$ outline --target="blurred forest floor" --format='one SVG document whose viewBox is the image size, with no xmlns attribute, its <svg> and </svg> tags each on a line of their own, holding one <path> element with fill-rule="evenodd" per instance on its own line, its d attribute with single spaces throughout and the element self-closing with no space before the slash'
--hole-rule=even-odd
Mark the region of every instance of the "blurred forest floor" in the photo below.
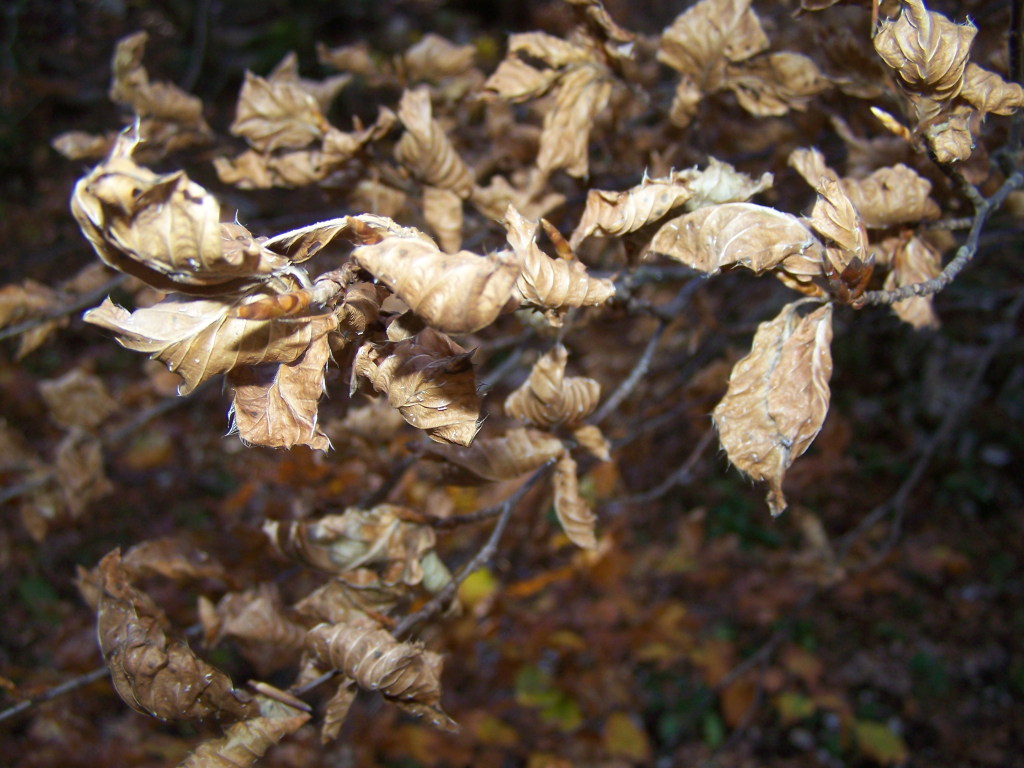
<svg viewBox="0 0 1024 768">
<path fill-rule="evenodd" d="M 430 626 L 424 639 L 446 655 L 444 707 L 463 727 L 458 735 L 439 733 L 368 698 L 357 701 L 338 742 L 321 750 L 315 734 L 301 732 L 267 755 L 266 766 L 575 766 L 680 765 L 759 766 L 1024 766 L 1024 350 L 1019 319 L 1004 320 L 1004 307 L 1022 292 L 1021 232 L 992 225 L 976 262 L 936 301 L 943 328 L 919 333 L 882 312 L 859 319 L 858 333 L 835 337 L 834 405 L 819 439 L 786 480 L 797 505 L 776 521 L 769 518 L 759 491 L 729 469 L 706 432 L 717 389 L 707 384 L 743 352 L 758 318 L 733 314 L 717 328 L 722 369 L 708 374 L 710 359 L 695 361 L 684 430 L 651 424 L 613 468 L 588 474 L 606 547 L 586 556 L 552 537 L 536 514 L 514 518 L 495 563 L 463 585 L 464 612 Z M 0 456 L 0 601 L 0 709 L 100 667 L 93 616 L 73 585 L 77 566 L 91 567 L 110 549 L 161 536 L 182 536 L 243 573 L 259 572 L 258 520 L 333 495 L 359 480 L 360 465 L 342 450 L 322 458 L 303 448 L 287 452 L 245 447 L 222 433 L 227 399 L 215 386 L 178 400 L 166 375 L 166 400 L 154 406 L 138 392 L 161 372 L 79 320 L 77 312 L 49 343 L 16 361 L 16 338 L 0 344 L 0 420 L 48 459 L 61 431 L 48 414 L 39 385 L 84 364 L 116 391 L 123 418 L 106 460 L 112 491 L 74 518 L 52 522 L 38 541 L 19 517 L 20 468 Z M 410 2 L 78 2 L 8 3 L 0 55 L 0 285 L 30 279 L 53 286 L 96 258 L 67 210 L 72 184 L 86 169 L 51 150 L 50 138 L 69 129 L 103 132 L 119 120 L 106 95 L 115 40 L 140 28 L 151 33 L 147 65 L 203 97 L 210 124 L 227 125 L 244 69 L 266 73 L 288 50 L 298 51 L 303 71 L 317 72 L 313 44 L 369 40 L 384 50 L 399 50 L 426 30 L 476 44 L 500 58 L 506 32 L 557 26 L 557 3 L 499 1 L 484 15 L 472 3 Z M 163 724 L 129 710 L 104 677 L 0 722 L 0 763 L 23 766 L 159 766 L 175 764 L 215 725 Z M 287 224 L 332 216 L 331 200 L 316 190 L 257 192 L 246 214 L 251 221 Z M 774 302 L 782 287 L 739 278 L 702 289 L 704 311 Z M 616 20 L 639 31 L 657 32 L 680 10 L 664 0 L 607 3 Z M 194 597 L 170 587 L 152 594 L 169 614 L 194 623 Z M 875 564 L 856 573 L 836 572 L 847 544 Z M 210 656 L 243 682 L 248 668 L 228 647 Z M 341 115 L 360 112 L 358 95 L 345 92 L 335 108 Z M 218 187 L 210 169 L 196 177 L 240 206 L 241 194 Z M 686 350 L 668 350 L 655 366 L 676 365 Z M 685 464 L 679 484 L 658 486 Z M 857 527 L 878 508 L 875 524 Z"/>
</svg>

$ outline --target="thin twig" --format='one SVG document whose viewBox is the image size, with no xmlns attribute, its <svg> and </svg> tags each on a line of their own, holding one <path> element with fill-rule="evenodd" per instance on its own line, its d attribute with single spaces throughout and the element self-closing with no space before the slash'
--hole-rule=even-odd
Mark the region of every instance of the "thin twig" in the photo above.
<svg viewBox="0 0 1024 768">
<path fill-rule="evenodd" d="M 956 256 L 937 277 L 923 282 L 903 286 L 899 289 L 870 291 L 865 293 L 858 302 L 860 306 L 871 304 L 887 305 L 917 296 L 928 296 L 941 291 L 953 281 L 963 269 L 976 255 L 982 231 L 990 215 L 1003 205 L 1009 194 L 1024 185 L 1024 172 L 1016 171 L 1008 177 L 998 191 L 989 198 L 981 198 L 977 206 L 972 225 L 966 241 L 958 250 Z"/>
<path fill-rule="evenodd" d="M 708 429 L 694 447 L 684 463 L 655 487 L 646 491 L 615 499 L 610 499 L 606 502 L 606 506 L 619 506 L 648 503 L 661 497 L 677 486 L 684 485 L 691 479 L 692 471 L 712 440 L 715 433 L 713 429 Z"/>
<path fill-rule="evenodd" d="M 648 370 L 655 351 L 666 328 L 666 322 L 660 322 L 650 337 L 640 357 L 629 374 L 594 414 L 590 421 L 595 424 L 600 423 L 619 407 L 622 402 L 630 395 Z"/>
<path fill-rule="evenodd" d="M 52 473 L 48 472 L 43 474 L 8 487 L 0 491 L 0 504 L 31 492 L 43 486 L 53 477 Z"/>
<path fill-rule="evenodd" d="M 0 341 L 19 335 L 47 322 L 55 320 L 92 306 L 101 298 L 105 296 L 127 279 L 126 275 L 121 274 L 115 277 L 95 290 L 80 296 L 72 302 L 60 305 L 54 309 L 27 319 L 19 323 L 0 330 Z"/>
<path fill-rule="evenodd" d="M 550 460 L 540 468 L 507 499 L 502 503 L 498 521 L 484 545 L 474 557 L 445 586 L 436 596 L 417 611 L 404 617 L 396 626 L 392 633 L 396 637 L 400 637 L 409 631 L 415 625 L 439 612 L 450 603 L 459 587 L 470 575 L 484 566 L 492 559 L 497 550 L 497 546 L 511 517 L 511 513 L 530 489 L 545 476 L 554 462 Z"/>
<path fill-rule="evenodd" d="M 0 723 L 24 712 L 35 706 L 52 700 L 104 678 L 109 675 L 109 670 L 105 665 L 85 673 L 52 688 L 30 699 L 26 699 L 11 707 L 0 712 Z"/>
</svg>

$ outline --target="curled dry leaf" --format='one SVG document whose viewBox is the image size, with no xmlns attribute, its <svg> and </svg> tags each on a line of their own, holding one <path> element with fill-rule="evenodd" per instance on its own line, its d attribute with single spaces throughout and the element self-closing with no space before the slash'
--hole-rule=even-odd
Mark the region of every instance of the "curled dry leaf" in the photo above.
<svg viewBox="0 0 1024 768">
<path fill-rule="evenodd" d="M 112 61 L 112 83 L 108 94 L 113 102 L 128 106 L 141 118 L 151 117 L 208 132 L 208 128 L 203 120 L 201 100 L 187 93 L 171 83 L 161 82 L 151 83 L 142 61 L 148 37 L 147 32 L 138 32 L 119 40 Z"/>
<path fill-rule="evenodd" d="M 587 195 L 586 206 L 578 224 L 570 239 L 570 243 L 574 248 L 590 235 L 615 236 L 635 231 L 662 218 L 674 209 L 685 204 L 689 211 L 715 204 L 744 201 L 771 186 L 774 177 L 766 172 L 757 182 L 745 174 L 736 172 L 732 166 L 711 158 L 707 170 L 691 169 L 673 172 L 662 178 L 644 178 L 641 184 L 621 192 L 590 189 Z"/>
<path fill-rule="evenodd" d="M 390 634 L 375 623 L 364 620 L 332 625 L 320 624 L 308 632 L 305 646 L 320 667 L 341 670 L 364 690 L 378 691 L 388 700 L 414 715 L 424 717 L 434 726 L 444 730 L 454 731 L 458 726 L 440 709 L 442 657 L 415 644 L 396 641 Z"/>
<path fill-rule="evenodd" d="M 236 109 L 236 117 L 229 129 L 232 134 L 243 138 L 257 151 L 267 153 L 282 149 L 301 149 L 322 138 L 328 129 L 328 124 L 322 113 L 317 99 L 296 82 L 285 79 L 271 81 L 247 71 Z"/>
<path fill-rule="evenodd" d="M 80 131 L 73 130 L 61 134 L 52 139 L 50 143 L 52 148 L 69 160 L 80 161 L 102 159 L 108 155 L 116 138 L 114 134 L 95 135 Z"/>
<path fill-rule="evenodd" d="M 273 746 L 289 735 L 299 730 L 311 717 L 310 713 L 275 698 L 257 694 L 253 699 L 259 715 L 233 724 L 227 728 L 223 737 L 208 740 L 199 745 L 195 751 L 180 764 L 179 768 L 250 768 Z"/>
<path fill-rule="evenodd" d="M 312 80 L 299 77 L 298 58 L 294 51 L 290 51 L 274 68 L 266 79 L 272 84 L 285 83 L 296 85 L 314 97 L 321 110 L 325 112 L 329 110 L 335 98 L 353 78 L 350 74 L 337 75 L 320 80 Z"/>
<path fill-rule="evenodd" d="M 338 737 L 342 726 L 352 705 L 355 700 L 358 690 L 351 680 L 342 680 L 337 685 L 335 692 L 325 704 L 321 732 L 321 743 L 326 744 Z"/>
<path fill-rule="evenodd" d="M 570 541 L 583 549 L 594 549 L 598 546 L 595 533 L 596 517 L 587 503 L 579 495 L 576 463 L 568 453 L 564 453 L 555 465 L 552 481 L 554 490 L 554 501 L 556 514 L 563 529 Z"/>
<path fill-rule="evenodd" d="M 37 318 L 57 309 L 61 303 L 61 298 L 58 292 L 47 286 L 27 278 L 21 284 L 3 286 L 0 290 L 0 329 L 33 318 Z M 51 334 L 67 323 L 67 317 L 59 317 L 52 320 L 40 322 L 20 334 L 16 356 L 19 360 L 39 348 Z"/>
<path fill-rule="evenodd" d="M 64 427 L 94 430 L 108 418 L 119 410 L 119 404 L 110 396 L 102 379 L 79 368 L 75 368 L 60 378 L 41 381 L 39 385 L 40 393 L 54 421 Z"/>
<path fill-rule="evenodd" d="M 975 146 L 970 125 L 978 114 L 968 107 L 959 107 L 941 121 L 932 124 L 925 131 L 925 137 L 938 163 L 952 163 L 969 159 Z"/>
<path fill-rule="evenodd" d="M 927 281 L 938 276 L 942 270 L 941 255 L 925 240 L 917 235 L 899 244 L 893 254 L 891 271 L 886 278 L 884 288 L 888 290 L 896 289 L 906 285 Z M 916 329 L 935 328 L 939 327 L 939 320 L 935 312 L 931 296 L 921 296 L 894 303 L 891 308 L 899 318 Z"/>
<path fill-rule="evenodd" d="M 941 101 L 951 100 L 959 94 L 963 84 L 965 67 L 977 29 L 969 22 L 963 25 L 955 24 L 941 14 L 928 11 L 923 0 L 904 0 L 902 12 L 897 20 L 884 20 L 873 40 L 875 49 L 888 66 L 896 71 L 902 86 L 908 91 Z"/>
<path fill-rule="evenodd" d="M 556 170 L 564 169 L 568 175 L 578 178 L 587 176 L 589 167 L 588 146 L 590 131 L 597 116 L 607 105 L 611 92 L 611 82 L 606 71 L 596 66 L 580 66 L 570 70 L 560 79 L 553 108 L 545 115 L 536 165 L 545 177 Z"/>
<path fill-rule="evenodd" d="M 511 204 L 505 214 L 505 225 L 508 231 L 508 241 L 514 253 L 520 258 L 522 271 L 515 284 L 523 302 L 555 312 L 573 307 L 594 306 L 602 304 L 614 295 L 615 289 L 612 280 L 605 278 L 594 278 L 587 274 L 586 266 L 569 250 L 569 258 L 554 259 L 546 255 L 536 243 L 537 222 L 527 220 Z"/>
<path fill-rule="evenodd" d="M 328 335 L 323 334 L 312 339 L 303 353 L 295 361 L 233 368 L 228 374 L 228 380 L 233 390 L 233 399 L 229 414 L 232 423 L 231 432 L 237 432 L 241 440 L 248 444 L 289 449 L 295 445 L 304 445 L 317 450 L 328 450 L 331 446 L 330 441 L 318 423 L 318 401 L 325 391 L 325 372 L 331 353 Z"/>
<path fill-rule="evenodd" d="M 540 61 L 555 69 L 581 64 L 594 61 L 594 53 L 587 48 L 543 32 L 528 32 L 510 35 L 508 43 L 508 56 L 519 55 Z"/>
<path fill-rule="evenodd" d="M 162 719 L 173 719 L 214 716 L 234 719 L 249 716 L 256 709 L 248 697 L 233 689 L 230 679 L 223 673 L 195 656 L 185 641 L 167 636 L 161 626 L 161 619 L 148 597 L 132 586 L 122 565 L 119 550 L 114 550 L 101 560 L 99 567 L 101 593 L 98 608 L 98 638 L 105 662 L 110 670 L 115 688 L 124 701 L 136 711 Z"/>
<path fill-rule="evenodd" d="M 171 294 L 154 306 L 130 312 L 116 305 L 108 298 L 98 307 L 84 314 L 85 321 L 115 333 L 118 342 L 124 347 L 146 353 L 166 364 L 169 370 L 180 375 L 184 381 L 179 387 L 179 394 L 187 394 L 208 378 L 239 367 L 298 360 L 317 339 L 334 329 L 337 323 L 333 315 L 297 319 L 249 320 L 237 316 L 238 300 L 201 299 Z"/>
<path fill-rule="evenodd" d="M 163 537 L 144 541 L 130 548 L 123 556 L 122 566 L 130 575 L 143 577 L 156 575 L 175 581 L 210 579 L 224 581 L 229 578 L 224 566 L 207 553 L 192 546 L 179 537 Z"/>
<path fill-rule="evenodd" d="M 593 379 L 586 377 L 565 377 L 565 370 L 568 354 L 564 345 L 558 344 L 536 361 L 527 380 L 505 400 L 505 410 L 508 415 L 529 425 L 545 428 L 562 425 L 571 428 L 579 424 L 595 409 L 600 398 L 600 385 Z"/>
<path fill-rule="evenodd" d="M 423 191 L 423 200 L 424 218 L 427 224 L 436 235 L 439 243 L 445 252 L 454 253 L 459 250 L 462 240 L 463 214 L 463 200 L 455 193 L 449 190 L 427 185 Z"/>
<path fill-rule="evenodd" d="M 533 429 L 515 428 L 508 430 L 503 436 L 478 438 L 468 447 L 450 446 L 431 446 L 427 449 L 429 454 L 446 460 L 453 468 L 461 471 L 453 473 L 445 479 L 454 484 L 473 484 L 482 481 L 497 481 L 515 478 L 536 470 L 565 451 L 562 441 L 549 432 Z"/>
<path fill-rule="evenodd" d="M 541 96 L 550 90 L 560 77 L 559 70 L 549 68 L 537 69 L 514 55 L 502 60 L 493 74 L 488 78 L 483 87 L 484 98 L 497 99 L 517 103 Z"/>
<path fill-rule="evenodd" d="M 751 352 L 734 366 L 726 394 L 712 414 L 722 444 L 732 464 L 755 480 L 767 482 L 769 486 L 767 501 L 773 515 L 781 514 L 787 506 L 782 490 L 783 477 L 793 461 L 805 451 L 820 430 L 828 410 L 830 395 L 829 384 L 832 368 L 830 345 L 832 336 L 832 304 L 824 306 L 801 318 L 797 311 L 800 301 L 786 305 L 774 320 L 760 324 L 752 344 Z"/>
<path fill-rule="evenodd" d="M 601 461 L 611 461 L 611 445 L 609 441 L 603 434 L 599 427 L 595 425 L 584 424 L 577 427 L 573 430 L 573 437 L 578 444 L 593 456 Z"/>
<path fill-rule="evenodd" d="M 295 604 L 294 609 L 308 623 L 313 625 L 321 623 L 335 624 L 369 616 L 386 617 L 396 606 L 402 595 L 400 591 L 382 584 L 378 576 L 368 569 L 357 569 L 331 579 Z"/>
<path fill-rule="evenodd" d="M 825 238 L 835 244 L 836 248 L 829 247 L 826 251 L 826 255 L 836 272 L 842 272 L 857 257 L 864 263 L 867 258 L 867 234 L 859 213 L 837 179 L 830 177 L 822 180 L 818 186 L 818 197 L 809 220 L 812 227 Z"/>
<path fill-rule="evenodd" d="M 458 155 L 439 123 L 433 121 L 429 89 L 419 88 L 404 93 L 400 102 L 397 114 L 406 130 L 395 148 L 395 157 L 424 183 L 454 192 L 463 198 L 468 197 L 473 187 L 473 177 L 469 169 Z"/>
<path fill-rule="evenodd" d="M 263 530 L 282 553 L 325 572 L 343 573 L 370 566 L 379 566 L 382 584 L 388 586 L 399 584 L 414 586 L 421 584 L 432 592 L 437 585 L 428 582 L 425 571 L 427 559 L 431 559 L 430 568 L 435 568 L 433 548 L 436 542 L 436 535 L 432 527 L 408 520 L 413 514 L 408 510 L 393 505 L 383 504 L 368 510 L 351 508 L 341 515 L 330 515 L 313 522 L 296 522 L 282 524 L 277 521 L 265 521 Z M 445 583 L 450 577 L 446 570 L 435 575 Z"/>
<path fill-rule="evenodd" d="M 992 113 L 1002 115 L 1008 115 L 1024 105 L 1024 88 L 1016 83 L 1007 82 L 997 74 L 972 63 L 966 65 L 964 84 L 960 96 L 969 103 L 982 114 Z"/>
<path fill-rule="evenodd" d="M 433 33 L 428 33 L 402 55 L 402 60 L 407 78 L 412 82 L 427 80 L 437 81 L 463 74 L 473 67 L 475 55 L 474 45 L 457 46 L 446 39 Z"/>
<path fill-rule="evenodd" d="M 356 262 L 382 282 L 433 328 L 446 333 L 471 333 L 491 324 L 509 303 L 520 270 L 516 259 L 507 253 L 497 253 L 484 257 L 465 251 L 447 255 L 431 242 L 405 237 L 389 237 L 374 245 L 363 246 L 354 250 L 352 256 Z"/>
<path fill-rule="evenodd" d="M 734 92 L 740 105 L 754 116 L 780 116 L 792 109 L 803 111 L 811 99 L 828 88 L 830 84 L 810 58 L 797 53 L 783 52 L 761 56 L 743 64 L 727 66 L 724 86 Z"/>
<path fill-rule="evenodd" d="M 73 429 L 66 435 L 57 448 L 54 466 L 54 475 L 61 488 L 66 509 L 72 518 L 78 517 L 94 502 L 109 494 L 114 489 L 104 471 L 102 444 L 96 437 L 77 429 Z"/>
<path fill-rule="evenodd" d="M 475 186 L 471 200 L 476 208 L 486 217 L 493 220 L 502 220 L 509 205 L 513 206 L 529 218 L 541 218 L 565 202 L 565 196 L 558 192 L 546 191 L 535 197 L 531 191 L 532 182 L 529 177 L 523 178 L 514 186 L 504 176 L 496 175 L 490 181 L 486 187 Z"/>
<path fill-rule="evenodd" d="M 746 267 L 758 273 L 778 266 L 788 260 L 797 259 L 820 265 L 823 253 L 822 245 L 798 218 L 775 209 L 748 203 L 729 203 L 700 209 L 676 218 L 663 225 L 652 240 L 648 250 L 666 255 L 704 273 L 713 274 L 733 264 Z"/>
<path fill-rule="evenodd" d="M 750 7 L 750 0 L 702 0 L 678 16 L 670 26 L 663 31 L 659 45 L 658 60 L 690 78 L 698 91 L 709 92 L 720 87 L 724 74 L 725 63 L 743 61 L 767 49 L 770 44 L 756 14 Z"/>
<path fill-rule="evenodd" d="M 399 342 L 389 349 L 379 351 L 371 344 L 365 344 L 359 349 L 353 362 L 353 377 L 361 376 L 367 379 L 376 391 L 386 395 L 390 404 L 398 410 L 409 424 L 425 431 L 433 441 L 469 446 L 478 431 L 481 417 L 481 401 L 477 392 L 476 378 L 471 360 L 472 355 L 445 335 L 426 327 L 414 337 Z"/>
<path fill-rule="evenodd" d="M 229 638 L 238 642 L 244 655 L 257 669 L 262 677 L 297 662 L 307 630 L 288 615 L 276 585 L 272 583 L 264 583 L 245 591 L 225 594 L 215 606 L 208 601 L 200 602 L 200 616 L 206 645 L 212 647 Z"/>
<path fill-rule="evenodd" d="M 901 163 L 891 167 L 879 168 L 864 179 L 841 178 L 825 164 L 824 156 L 816 149 L 797 149 L 790 154 L 789 164 L 797 170 L 811 186 L 817 189 L 825 179 L 837 180 L 843 191 L 858 213 L 865 227 L 882 229 L 905 223 L 915 223 L 925 219 L 936 219 L 941 212 L 937 204 L 929 197 L 932 187 L 931 182 L 917 174 L 914 170 Z"/>
<path fill-rule="evenodd" d="M 258 275 L 267 275 L 287 265 L 287 260 L 258 247 L 239 248 L 236 244 L 238 225 L 221 225 L 219 204 L 205 189 L 191 181 L 184 172 L 160 175 L 136 164 L 130 157 L 137 141 L 126 134 L 121 134 L 109 158 L 77 183 L 72 196 L 71 209 L 80 227 L 102 260 L 109 266 L 137 277 L 162 290 L 197 291 L 203 287 L 221 290 Z"/>
</svg>

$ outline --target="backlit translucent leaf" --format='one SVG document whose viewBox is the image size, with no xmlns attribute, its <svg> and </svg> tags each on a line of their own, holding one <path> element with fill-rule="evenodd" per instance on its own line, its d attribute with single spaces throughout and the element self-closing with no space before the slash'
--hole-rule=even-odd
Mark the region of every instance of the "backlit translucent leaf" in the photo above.
<svg viewBox="0 0 1024 768">
<path fill-rule="evenodd" d="M 785 472 L 808 447 L 820 430 L 828 410 L 830 396 L 829 381 L 832 371 L 830 344 L 832 337 L 832 305 L 825 305 L 801 318 L 797 302 L 786 305 L 774 320 L 760 324 L 754 338 L 751 351 L 734 366 L 726 395 L 714 410 L 713 417 L 722 444 L 732 464 L 755 480 L 766 482 L 769 487 L 767 501 L 773 515 L 781 514 L 787 505 L 782 489 Z"/>
</svg>

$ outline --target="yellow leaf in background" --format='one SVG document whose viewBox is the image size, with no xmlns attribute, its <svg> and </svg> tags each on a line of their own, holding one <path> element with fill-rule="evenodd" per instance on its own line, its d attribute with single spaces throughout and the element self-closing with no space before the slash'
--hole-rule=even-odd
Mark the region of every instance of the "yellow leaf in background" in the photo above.
<svg viewBox="0 0 1024 768">
<path fill-rule="evenodd" d="M 772 704 L 783 726 L 791 726 L 800 721 L 813 715 L 816 711 L 815 703 L 805 695 L 794 692 L 783 692 L 772 699 Z"/>
<path fill-rule="evenodd" d="M 499 584 L 493 573 L 486 567 L 478 570 L 469 575 L 460 586 L 458 592 L 459 601 L 471 609 L 479 604 L 489 600 L 498 590 Z"/>
<path fill-rule="evenodd" d="M 613 712 L 606 720 L 602 729 L 602 743 L 609 755 L 639 763 L 645 763 L 651 759 L 651 746 L 646 732 L 638 723 L 636 718 L 624 712 Z"/>
<path fill-rule="evenodd" d="M 908 759 L 909 753 L 906 744 L 901 736 L 882 723 L 864 720 L 855 720 L 853 728 L 854 736 L 857 748 L 862 754 L 880 765 L 895 765 L 903 763 Z"/>
</svg>

